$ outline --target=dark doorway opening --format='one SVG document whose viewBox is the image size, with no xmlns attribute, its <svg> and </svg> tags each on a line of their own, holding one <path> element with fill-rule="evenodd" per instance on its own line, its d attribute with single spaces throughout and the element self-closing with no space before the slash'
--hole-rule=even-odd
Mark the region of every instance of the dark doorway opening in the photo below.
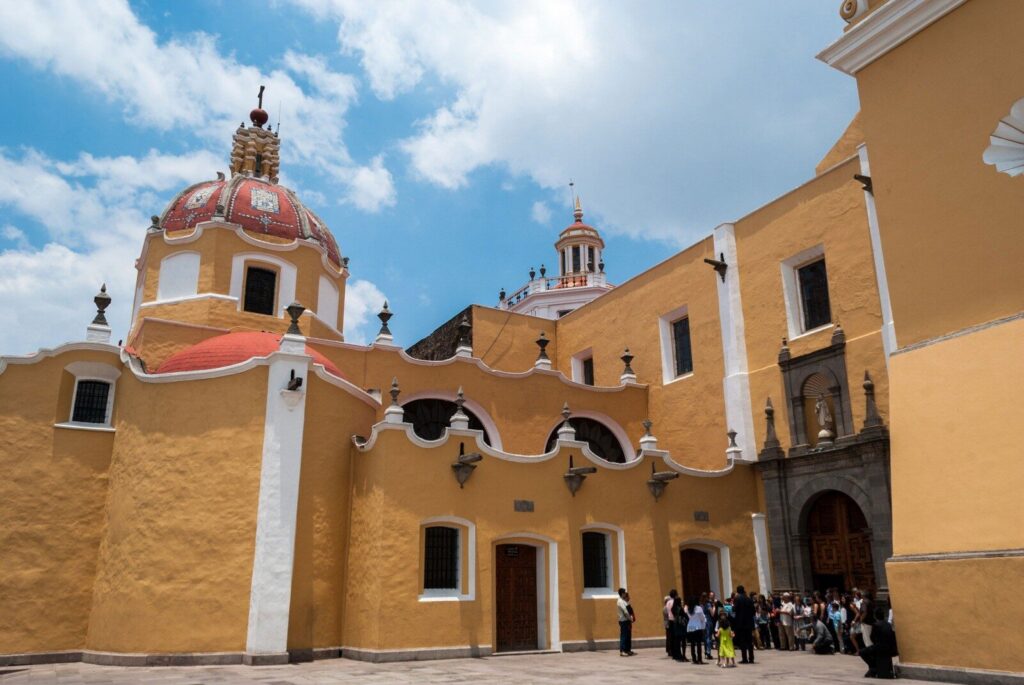
<svg viewBox="0 0 1024 685">
<path fill-rule="evenodd" d="M 539 649 L 537 578 L 537 550 L 533 546 L 521 544 L 505 544 L 496 546 L 495 581 L 496 631 L 496 651 L 526 651 Z"/>
<path fill-rule="evenodd" d="M 876 585 L 871 548 L 871 531 L 864 514 L 855 501 L 846 494 L 836 491 L 826 491 L 814 502 L 807 516 L 807 533 L 809 544 L 813 589 L 824 590 L 833 587 L 848 591 L 855 587 L 861 590 L 876 592 Z"/>
</svg>

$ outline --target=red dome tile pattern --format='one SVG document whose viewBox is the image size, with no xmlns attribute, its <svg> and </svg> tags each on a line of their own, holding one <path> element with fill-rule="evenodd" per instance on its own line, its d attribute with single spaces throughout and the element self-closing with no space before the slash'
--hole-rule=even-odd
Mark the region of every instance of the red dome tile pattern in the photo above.
<svg viewBox="0 0 1024 685">
<path fill-rule="evenodd" d="M 324 224 L 312 211 L 305 207 L 292 191 L 268 180 L 236 174 L 231 179 L 206 181 L 188 187 L 173 199 L 160 218 L 159 226 L 166 231 L 177 231 L 192 228 L 199 223 L 212 220 L 220 204 L 224 209 L 223 221 L 241 225 L 249 233 L 269 235 L 288 240 L 305 240 L 316 244 L 325 250 L 331 263 L 340 269 L 342 265 L 340 251 L 333 236 Z"/>
<path fill-rule="evenodd" d="M 276 333 L 264 332 L 233 332 L 227 334 L 216 336 L 174 353 L 155 370 L 156 374 L 214 369 L 241 363 L 255 357 L 264 357 L 278 350 L 282 336 Z M 327 372 L 339 378 L 346 379 L 334 363 L 318 351 L 306 345 L 305 351 L 313 358 L 314 363 L 323 365 Z"/>
</svg>

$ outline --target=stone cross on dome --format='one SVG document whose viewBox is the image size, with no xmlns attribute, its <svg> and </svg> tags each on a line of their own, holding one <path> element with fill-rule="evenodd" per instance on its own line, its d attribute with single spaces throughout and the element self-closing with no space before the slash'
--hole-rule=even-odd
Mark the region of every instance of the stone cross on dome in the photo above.
<svg viewBox="0 0 1024 685">
<path fill-rule="evenodd" d="M 233 137 L 230 164 L 231 175 L 243 175 L 266 179 L 273 183 L 278 183 L 280 155 L 280 140 L 270 126 L 264 127 L 269 119 L 269 114 L 262 108 L 265 86 L 261 85 L 258 94 L 258 106 L 249 113 L 251 125 L 240 124 Z"/>
</svg>

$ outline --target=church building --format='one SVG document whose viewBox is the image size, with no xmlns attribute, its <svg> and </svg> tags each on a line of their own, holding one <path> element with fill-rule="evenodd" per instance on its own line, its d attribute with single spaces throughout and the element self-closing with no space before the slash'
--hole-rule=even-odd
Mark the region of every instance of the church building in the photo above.
<svg viewBox="0 0 1024 685">
<path fill-rule="evenodd" d="M 1022 572 L 1019 484 L 1023 468 L 1004 432 L 1022 419 L 1008 389 L 1024 384 L 1020 219 L 1024 214 L 1024 87 L 1021 57 L 981 35 L 1001 34 L 1007 46 L 1024 20 L 1024 5 L 984 0 L 850 0 L 841 6 L 848 30 L 818 57 L 858 79 L 862 109 L 806 182 L 622 283 L 608 283 L 600 229 L 585 222 L 581 200 L 538 273 L 492 305 L 471 304 L 407 350 L 395 342 L 388 323 L 404 305 L 385 305 L 373 344 L 353 345 L 342 336 L 348 263 L 343 238 L 279 181 L 281 140 L 260 107 L 234 133 L 226 172 L 182 189 L 141 234 L 135 293 L 98 292 L 81 338 L 0 363 L 0 665 L 80 660 L 111 665 L 266 663 L 339 657 L 379 661 L 615 648 L 615 590 L 628 586 L 636 609 L 635 644 L 662 644 L 661 599 L 671 587 L 684 594 L 860 588 L 894 608 L 906 667 L 924 675 L 965 667 L 980 675 L 1024 669 L 1015 650 L 952 650 L 935 626 L 934 594 L 985 607 Z M 125 344 L 113 344 L 104 312 L 130 304 L 132 317 Z M 978 615 L 973 635 L 984 643 L 992 630 Z"/>
</svg>

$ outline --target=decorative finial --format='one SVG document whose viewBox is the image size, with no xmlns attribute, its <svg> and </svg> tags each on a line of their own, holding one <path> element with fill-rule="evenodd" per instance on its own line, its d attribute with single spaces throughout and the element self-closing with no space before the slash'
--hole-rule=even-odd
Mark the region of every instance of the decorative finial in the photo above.
<svg viewBox="0 0 1024 685">
<path fill-rule="evenodd" d="M 536 276 L 536 272 L 532 266 L 531 267 L 529 272 L 530 280 L 532 281 L 534 280 Z"/>
<path fill-rule="evenodd" d="M 582 223 L 583 212 L 580 199 L 578 195 L 575 197 L 574 212 L 574 218 L 577 223 Z"/>
<path fill-rule="evenodd" d="M 830 342 L 831 345 L 837 345 L 845 343 L 845 333 L 838 319 L 834 323 L 834 327 Z"/>
<path fill-rule="evenodd" d="M 461 411 L 465 403 L 463 387 L 460 385 L 457 391 L 455 403 L 457 406 L 459 411 Z"/>
<path fill-rule="evenodd" d="M 501 288 L 499 292 L 499 300 L 500 302 L 504 302 L 506 297 L 506 292 L 504 288 Z"/>
<path fill-rule="evenodd" d="M 630 349 L 626 347 L 623 355 L 619 358 L 624 362 L 624 367 L 623 374 L 635 375 L 634 371 L 631 367 L 631 363 L 635 356 L 631 354 Z"/>
<path fill-rule="evenodd" d="M 457 408 L 453 415 L 450 417 L 449 424 L 452 428 L 460 429 L 464 430 L 469 428 L 469 418 L 466 414 L 463 409 L 465 403 L 465 399 L 462 386 L 460 386 L 457 392 L 455 402 Z"/>
<path fill-rule="evenodd" d="M 883 429 L 884 423 L 878 412 L 875 400 L 874 384 L 867 370 L 865 370 L 863 385 L 866 406 L 864 426 L 862 432 L 874 429 Z"/>
<path fill-rule="evenodd" d="M 263 96 L 265 88 L 266 87 L 261 84 L 258 95 L 258 107 L 254 109 L 250 112 L 250 120 L 256 127 L 260 128 L 268 122 L 269 116 L 267 112 L 262 107 Z"/>
<path fill-rule="evenodd" d="M 605 269 L 605 264 L 603 261 L 603 257 L 599 262 L 598 266 L 599 270 L 600 273 L 604 273 Z"/>
<path fill-rule="evenodd" d="M 160 231 L 159 222 L 160 224 L 160 219 L 158 215 L 151 215 L 151 223 L 150 230 Z"/>
<path fill-rule="evenodd" d="M 94 298 L 94 302 L 97 308 L 97 312 L 91 324 L 106 326 L 108 325 L 105 315 L 105 311 L 111 302 L 111 298 L 107 293 L 105 283 L 103 283 L 99 292 Z"/>
<path fill-rule="evenodd" d="M 779 353 L 778 354 L 778 361 L 781 363 L 787 361 L 791 358 L 790 350 L 788 346 L 787 338 L 783 337 Z"/>
<path fill-rule="evenodd" d="M 345 256 L 347 257 L 343 257 L 342 262 L 343 267 L 347 269 L 350 261 L 350 257 Z"/>
<path fill-rule="evenodd" d="M 470 347 L 470 342 L 469 338 L 472 327 L 466 315 L 464 313 L 458 326 L 459 330 L 459 345 Z"/>
<path fill-rule="evenodd" d="M 378 333 L 378 337 L 383 336 L 391 337 L 391 332 L 387 324 L 394 314 L 389 309 L 387 301 L 385 301 L 383 307 L 377 316 L 381 322 L 381 327 Z"/>
<path fill-rule="evenodd" d="M 393 377 L 393 379 L 389 393 L 392 399 L 391 406 L 399 406 L 398 399 L 400 392 L 399 383 L 398 385 L 397 377 Z"/>
<path fill-rule="evenodd" d="M 776 433 L 774 415 L 774 408 L 770 397 L 766 399 L 765 411 L 766 428 L 764 444 L 760 454 L 760 459 L 779 458 L 784 456 Z"/>
<path fill-rule="evenodd" d="M 550 342 L 547 338 L 545 332 L 541 331 L 538 339 L 535 341 L 539 348 L 538 360 L 550 360 L 546 352 L 546 347 Z"/>
<path fill-rule="evenodd" d="M 728 449 L 739 449 L 736 443 L 737 431 L 730 428 L 727 432 L 727 434 L 729 441 Z"/>
<path fill-rule="evenodd" d="M 571 416 L 571 411 L 567 401 L 566 401 L 563 406 L 561 413 L 565 425 L 569 425 L 569 420 Z"/>
<path fill-rule="evenodd" d="M 540 269 L 540 275 L 543 279 L 546 275 L 546 271 L 547 271 L 545 266 L 542 262 Z"/>
<path fill-rule="evenodd" d="M 648 418 L 642 421 L 642 425 L 644 429 L 645 433 L 644 432 L 644 437 L 652 437 L 651 429 L 654 423 Z"/>
<path fill-rule="evenodd" d="M 296 301 L 291 303 L 286 309 L 291 319 L 291 323 L 286 333 L 290 335 L 303 335 L 299 327 L 299 319 L 306 308 Z"/>
</svg>

